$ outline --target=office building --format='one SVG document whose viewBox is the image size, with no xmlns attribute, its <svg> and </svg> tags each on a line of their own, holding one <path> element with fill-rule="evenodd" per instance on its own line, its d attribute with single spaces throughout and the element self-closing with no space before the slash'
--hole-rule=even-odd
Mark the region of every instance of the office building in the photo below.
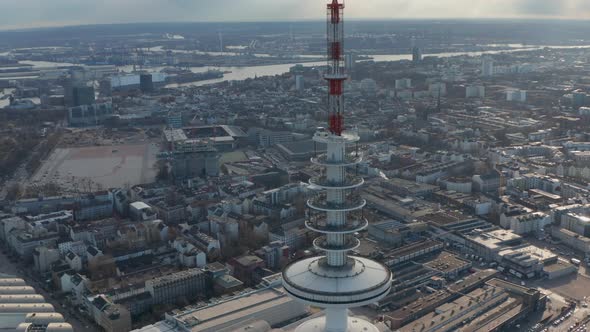
<svg viewBox="0 0 590 332">
<path fill-rule="evenodd" d="M 93 86 L 78 86 L 73 88 L 73 106 L 91 105 L 95 103 L 95 92 Z"/>
<path fill-rule="evenodd" d="M 561 218 L 561 226 L 566 229 L 573 232 L 586 237 L 590 237 L 590 216 L 586 215 L 574 213 L 568 213 Z"/>
<path fill-rule="evenodd" d="M 506 100 L 509 101 L 522 102 L 526 102 L 527 98 L 527 91 L 523 90 L 511 90 L 506 92 Z"/>
<path fill-rule="evenodd" d="M 105 219 L 112 216 L 114 212 L 114 204 L 112 191 L 102 191 L 80 196 L 75 199 L 74 208 L 74 219 L 78 221 L 93 220 Z"/>
<path fill-rule="evenodd" d="M 213 141 L 208 138 L 201 138 L 189 139 L 183 130 L 177 129 L 173 130 L 164 130 L 165 141 L 168 151 L 159 154 L 159 159 L 168 160 L 172 163 L 172 174 L 175 179 L 179 181 L 198 177 L 217 176 L 219 173 L 219 161 L 220 155 Z"/>
<path fill-rule="evenodd" d="M 83 105 L 69 108 L 68 113 L 68 121 L 69 125 L 74 127 L 89 126 L 95 126 L 104 124 L 106 120 L 110 118 L 114 115 L 113 109 L 111 103 L 101 103 L 99 104 Z"/>
<path fill-rule="evenodd" d="M 146 93 L 153 92 L 154 88 L 152 74 L 141 74 L 140 77 L 140 90 L 144 93 Z"/>
<path fill-rule="evenodd" d="M 264 259 L 266 267 L 275 270 L 281 267 L 283 263 L 288 261 L 290 252 L 290 248 L 284 244 L 280 241 L 274 241 L 256 251 L 256 254 Z"/>
<path fill-rule="evenodd" d="M 481 73 L 482 71 L 482 76 L 487 77 L 493 76 L 495 74 L 494 67 L 494 60 L 488 57 L 484 57 L 482 61 L 482 68 Z"/>
<path fill-rule="evenodd" d="M 169 111 L 167 117 L 167 124 L 169 128 L 174 129 L 181 129 L 183 125 L 183 121 L 182 112 Z"/>
<path fill-rule="evenodd" d="M 590 254 L 590 238 L 580 235 L 576 233 L 563 228 L 558 228 L 556 227 L 552 229 L 552 236 L 562 241 L 571 247 L 582 252 L 586 255 Z"/>
<path fill-rule="evenodd" d="M 295 89 L 298 91 L 303 91 L 304 89 L 304 77 L 301 75 L 296 75 L 295 78 Z"/>
<path fill-rule="evenodd" d="M 480 85 L 475 85 L 477 86 L 467 86 L 466 89 L 466 98 L 485 98 L 485 87 Z"/>
<path fill-rule="evenodd" d="M 420 63 L 422 60 L 422 51 L 420 47 L 414 46 L 412 49 L 412 62 L 415 63 Z"/>
<path fill-rule="evenodd" d="M 291 132 L 283 131 L 275 131 L 263 130 L 259 135 L 259 146 L 264 147 L 270 147 L 279 144 L 289 143 L 293 141 L 293 136 Z"/>
<path fill-rule="evenodd" d="M 354 66 L 356 61 L 356 57 L 354 54 L 350 54 L 350 53 L 345 55 L 345 67 L 346 71 L 350 73 L 351 72 L 354 70 Z"/>
<path fill-rule="evenodd" d="M 221 301 L 201 306 L 192 306 L 166 314 L 165 320 L 144 327 L 132 332 L 201 332 L 270 331 L 266 327 L 281 325 L 291 322 L 308 314 L 306 306 L 293 299 L 289 295 L 280 285 L 281 280 L 280 275 L 272 275 L 264 278 L 260 285 L 255 289 L 247 289 L 237 295 L 225 298 Z M 254 329 L 258 327 L 264 328 L 261 330 Z"/>
<path fill-rule="evenodd" d="M 395 82 L 395 89 L 398 90 L 410 89 L 412 86 L 412 80 L 408 78 L 404 78 L 402 79 L 396 79 Z"/>
<path fill-rule="evenodd" d="M 171 304 L 175 303 L 182 298 L 188 300 L 194 299 L 199 295 L 204 295 L 208 288 L 207 274 L 198 268 L 191 269 L 163 276 L 146 281 L 145 286 L 146 290 L 151 294 L 153 304 Z"/>
<path fill-rule="evenodd" d="M 130 313 L 124 306 L 113 303 L 109 298 L 104 295 L 99 295 L 90 300 L 89 306 L 91 314 L 95 322 L 107 332 L 126 332 L 131 330 L 131 318 Z"/>
</svg>

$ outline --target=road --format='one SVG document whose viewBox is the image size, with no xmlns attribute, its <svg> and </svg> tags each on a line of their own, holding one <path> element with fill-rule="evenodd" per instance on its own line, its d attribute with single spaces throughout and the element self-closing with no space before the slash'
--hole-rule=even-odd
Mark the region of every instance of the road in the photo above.
<svg viewBox="0 0 590 332">
<path fill-rule="evenodd" d="M 67 322 L 71 324 L 75 331 L 99 332 L 98 328 L 85 318 L 80 317 L 79 314 L 74 314 L 65 308 L 45 290 L 37 280 L 33 279 L 29 272 L 30 270 L 30 266 L 23 268 L 19 267 L 16 263 L 12 262 L 4 253 L 0 251 L 0 264 L 2 273 L 13 275 L 18 277 L 24 279 L 27 284 L 35 289 L 36 292 L 44 297 L 47 303 L 52 304 L 55 309 L 55 311 L 63 315 Z"/>
</svg>

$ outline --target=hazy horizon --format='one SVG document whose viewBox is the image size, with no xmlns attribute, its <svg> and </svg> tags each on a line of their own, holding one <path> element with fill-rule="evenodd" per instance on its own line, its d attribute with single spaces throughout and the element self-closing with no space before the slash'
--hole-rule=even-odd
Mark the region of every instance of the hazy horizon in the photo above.
<svg viewBox="0 0 590 332">
<path fill-rule="evenodd" d="M 291 21 L 315 20 L 324 18 L 323 6 L 327 0 L 237 0 L 104 0 L 100 3 L 96 2 L 73 0 L 56 0 L 40 2 L 36 0 L 22 0 L 3 5 L 4 10 L 0 14 L 0 29 L 4 30 L 82 25 L 138 23 L 211 22 L 264 22 L 285 20 Z M 346 15 L 348 19 L 364 20 L 413 19 L 567 19 L 578 20 L 590 18 L 590 3 L 582 0 L 449 0 L 348 0 Z"/>
</svg>

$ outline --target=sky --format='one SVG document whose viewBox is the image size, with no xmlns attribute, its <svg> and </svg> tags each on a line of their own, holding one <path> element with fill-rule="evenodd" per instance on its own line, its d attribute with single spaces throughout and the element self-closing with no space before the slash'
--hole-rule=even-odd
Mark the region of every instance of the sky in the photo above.
<svg viewBox="0 0 590 332">
<path fill-rule="evenodd" d="M 267 21 L 313 19 L 323 18 L 325 0 L 0 0 L 0 29 L 28 28 L 37 27 L 111 23 L 199 21 Z M 363 19 L 373 19 L 451 18 L 535 18 L 586 19 L 590 18 L 590 1 L 586 0 L 346 0 L 346 16 L 350 18 Z"/>
</svg>

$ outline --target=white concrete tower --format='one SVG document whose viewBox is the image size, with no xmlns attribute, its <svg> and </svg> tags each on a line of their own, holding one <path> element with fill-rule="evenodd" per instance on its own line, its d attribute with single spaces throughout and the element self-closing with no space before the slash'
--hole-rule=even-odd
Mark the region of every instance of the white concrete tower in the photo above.
<svg viewBox="0 0 590 332">
<path fill-rule="evenodd" d="M 344 71 L 343 60 L 343 13 L 344 5 L 337 0 L 332 0 L 328 5 L 328 55 L 329 69 L 325 77 L 329 84 L 329 108 L 330 112 L 329 129 L 320 128 L 314 136 L 314 142 L 327 144 L 327 153 L 311 159 L 313 163 L 324 167 L 322 174 L 310 180 L 310 184 L 322 190 L 320 194 L 308 200 L 307 204 L 310 210 L 306 223 L 307 228 L 323 235 L 313 241 L 314 246 L 325 253 L 321 256 L 304 259 L 290 264 L 283 270 L 283 285 L 292 297 L 304 303 L 315 306 L 325 308 L 325 316 L 307 321 L 297 328 L 297 332 L 377 332 L 376 327 L 365 320 L 348 316 L 348 309 L 374 303 L 389 293 L 391 286 L 391 271 L 385 266 L 372 260 L 348 255 L 348 252 L 358 247 L 360 243 L 354 234 L 366 228 L 368 224 L 361 211 L 367 203 L 355 192 L 364 182 L 362 177 L 347 172 L 348 167 L 357 165 L 362 159 L 362 155 L 357 151 L 350 153 L 345 149 L 347 145 L 358 142 L 359 138 L 356 133 L 344 130 L 343 82 L 348 78 Z"/>
</svg>

